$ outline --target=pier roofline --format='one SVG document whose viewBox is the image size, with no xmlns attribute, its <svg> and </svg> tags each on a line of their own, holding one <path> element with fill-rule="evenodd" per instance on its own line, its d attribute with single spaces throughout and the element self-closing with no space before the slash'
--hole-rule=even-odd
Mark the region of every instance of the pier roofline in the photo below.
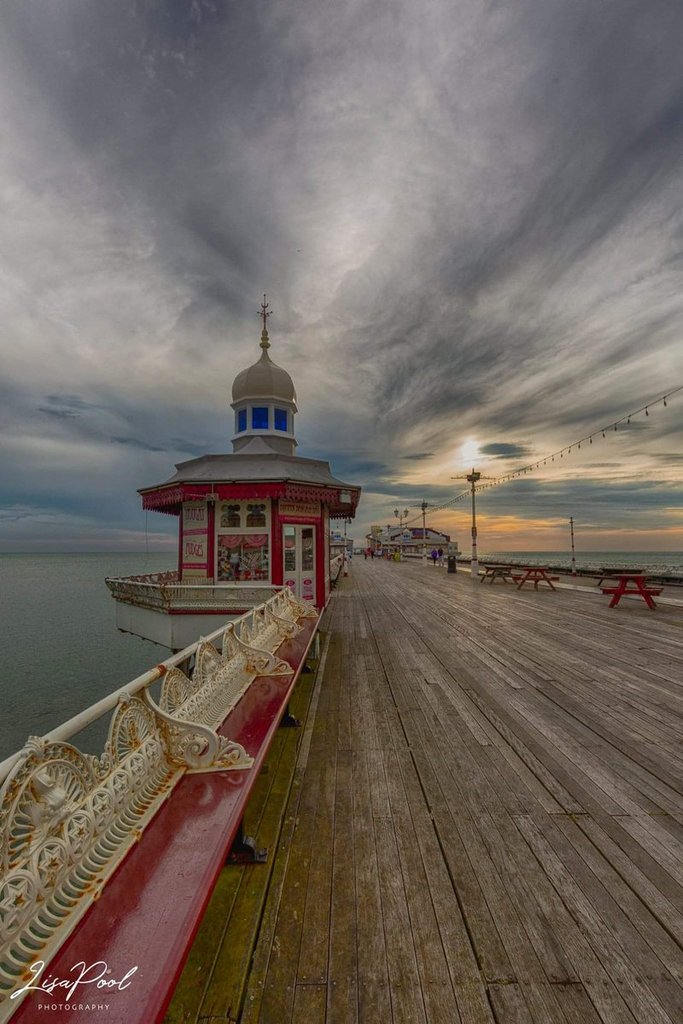
<svg viewBox="0 0 683 1024">
<path fill-rule="evenodd" d="M 195 500 L 220 500 L 258 498 L 282 498 L 292 501 L 321 501 L 328 505 L 330 518 L 354 518 L 361 492 L 360 488 L 347 484 L 332 475 L 328 462 L 273 453 L 254 456 L 235 454 L 205 455 L 176 465 L 176 473 L 167 482 L 138 490 L 143 500 L 143 509 L 180 515 L 183 502 Z"/>
<path fill-rule="evenodd" d="M 223 483 L 184 483 L 180 485 L 165 485 L 138 491 L 142 496 L 144 510 L 151 510 L 177 516 L 181 514 L 183 502 L 197 500 L 214 500 L 276 498 L 301 502 L 320 501 L 329 504 L 330 518 L 354 518 L 360 495 L 360 490 L 346 486 L 342 491 L 288 481 L 274 481 L 257 484 Z M 345 490 L 351 497 L 347 503 L 340 499 Z"/>
</svg>

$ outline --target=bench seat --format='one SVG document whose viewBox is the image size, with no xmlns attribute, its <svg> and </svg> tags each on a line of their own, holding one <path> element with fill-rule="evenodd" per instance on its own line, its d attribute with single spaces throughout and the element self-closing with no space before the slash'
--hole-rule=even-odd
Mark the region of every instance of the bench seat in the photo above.
<svg viewBox="0 0 683 1024">
<path fill-rule="evenodd" d="M 73 932 L 50 961 L 43 978 L 73 979 L 72 966 L 82 960 L 88 965 L 103 959 L 109 968 L 109 978 L 120 979 L 134 967 L 139 968 L 123 991 L 100 991 L 93 985 L 82 985 L 70 1000 L 73 1005 L 109 1004 L 102 1016 L 110 1024 L 153 1024 L 162 1020 L 214 886 L 240 825 L 246 805 L 312 643 L 319 619 L 303 620 L 301 633 L 281 645 L 276 653 L 294 669 L 293 676 L 261 676 L 254 681 L 217 732 L 242 744 L 255 761 L 251 767 L 239 772 L 186 773 L 106 885 L 99 899 L 91 906 Z M 63 990 L 50 994 L 30 992 L 11 1018 L 12 1024 L 32 1024 L 47 1013 L 38 1010 L 38 1004 L 63 1002 Z M 92 1009 L 69 1009 L 68 1021 L 85 1024 L 96 1018 Z"/>
<path fill-rule="evenodd" d="M 615 594 L 619 592 L 624 596 L 631 594 L 639 595 L 646 594 L 654 596 L 660 595 L 663 591 L 663 587 L 643 587 L 642 589 L 628 588 L 622 591 L 617 587 L 607 587 L 601 586 L 601 590 L 603 594 Z"/>
</svg>

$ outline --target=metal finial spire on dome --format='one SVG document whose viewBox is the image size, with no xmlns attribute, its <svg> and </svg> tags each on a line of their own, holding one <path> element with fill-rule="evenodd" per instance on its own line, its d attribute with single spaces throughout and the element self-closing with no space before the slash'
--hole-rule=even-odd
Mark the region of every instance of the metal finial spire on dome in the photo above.
<svg viewBox="0 0 683 1024">
<path fill-rule="evenodd" d="M 263 328 L 261 336 L 260 346 L 265 352 L 270 346 L 267 328 L 267 319 L 272 313 L 266 300 L 266 293 L 264 293 L 261 308 L 258 314 L 263 322 Z"/>
</svg>

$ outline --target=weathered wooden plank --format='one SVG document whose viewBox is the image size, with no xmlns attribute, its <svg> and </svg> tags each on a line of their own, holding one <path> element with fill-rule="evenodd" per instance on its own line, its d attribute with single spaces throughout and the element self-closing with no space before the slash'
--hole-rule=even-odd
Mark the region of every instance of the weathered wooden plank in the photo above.
<svg viewBox="0 0 683 1024">
<path fill-rule="evenodd" d="M 514 972 L 488 905 L 478 872 L 470 860 L 447 802 L 438 784 L 436 775 L 427 759 L 415 751 L 414 756 L 421 783 L 427 796 L 439 844 L 446 867 L 455 889 L 482 974 L 485 982 L 512 982 L 516 980 Z"/>
<path fill-rule="evenodd" d="M 296 988 L 292 1018 L 293 1024 L 300 1022 L 307 1024 L 325 1024 L 326 1018 L 326 1005 L 327 989 L 326 985 L 299 984 Z"/>
<path fill-rule="evenodd" d="M 352 768 L 353 812 L 353 850 L 356 884 L 356 931 L 359 951 L 358 966 L 358 1021 L 392 1021 L 392 1015 L 378 867 L 371 807 L 368 795 L 368 779 L 365 754 L 356 754 Z"/>
<path fill-rule="evenodd" d="M 327 989 L 327 1024 L 355 1024 L 358 1020 L 358 960 L 359 950 L 356 917 L 358 904 L 355 873 L 353 814 L 353 763 L 355 755 L 352 751 L 340 749 L 337 753 L 335 811 L 333 850 L 333 872 L 331 892 L 329 955 L 329 983 Z M 361 948 L 360 955 L 365 955 Z"/>
<path fill-rule="evenodd" d="M 253 820 L 253 808 L 249 806 L 245 819 L 245 831 L 257 837 L 258 843 L 269 850 L 269 864 L 225 868 L 224 874 L 234 872 L 241 876 L 239 886 L 230 915 L 226 917 L 225 928 L 220 942 L 199 1012 L 199 1018 L 224 1015 L 229 1020 L 237 1020 L 245 988 L 254 946 L 272 869 L 272 865 L 290 790 L 296 757 L 297 735 L 293 730 L 284 731 L 282 754 L 278 762 L 270 765 L 273 781 L 268 794 L 268 802 L 258 820 Z M 292 710 L 299 711 L 298 705 L 292 702 Z"/>
<path fill-rule="evenodd" d="M 417 837 L 403 787 L 397 759 L 393 752 L 386 752 L 385 757 L 385 771 L 400 865 L 410 918 L 410 923 L 427 1021 L 446 1020 L 458 1024 L 460 1017 L 439 929 L 433 906 L 429 877 L 425 873 Z"/>
<path fill-rule="evenodd" d="M 329 702 L 328 690 L 323 687 L 320 694 L 304 778 L 305 783 L 300 789 L 295 823 L 286 855 L 285 878 L 279 898 L 275 927 L 269 942 L 267 969 L 263 978 L 254 978 L 254 985 L 258 987 L 258 999 L 250 1000 L 249 1011 L 254 1019 L 266 1022 L 274 1020 L 286 1022 L 291 1019 L 296 987 L 300 946 L 310 864 L 310 848 L 313 841 L 317 810 L 322 791 L 320 775 L 310 768 L 324 748 L 328 725 L 327 706 Z M 328 662 L 334 671 L 334 651 Z"/>
<path fill-rule="evenodd" d="M 593 845 L 575 822 L 568 818 L 555 817 L 553 820 L 556 827 L 561 830 L 603 885 L 612 898 L 618 909 L 626 915 L 670 973 L 680 981 L 683 980 L 683 951 L 680 946 L 646 906 L 643 901 L 624 880 L 620 874 Z M 651 969 L 657 970 L 657 964 L 651 964 Z M 610 907 L 611 915 L 616 912 Z M 618 934 L 622 934 L 621 926 Z"/>
<path fill-rule="evenodd" d="M 495 984 L 489 986 L 489 996 L 498 1021 L 505 1022 L 505 1024 L 535 1024 L 524 997 L 521 986 L 515 983 Z"/>
<path fill-rule="evenodd" d="M 374 818 L 374 826 L 380 891 L 385 934 L 386 953 L 391 993 L 392 1012 L 395 1020 L 419 1024 L 427 1024 L 415 948 L 415 943 L 393 825 L 391 818 Z"/>
<path fill-rule="evenodd" d="M 546 837 L 529 817 L 519 816 L 518 826 L 543 865 L 546 872 L 584 931 L 599 945 L 601 962 L 614 981 L 636 1020 L 645 1024 L 674 1024 L 674 1020 L 667 1014 L 657 996 L 633 970 L 632 964 L 620 941 L 624 934 L 613 932 L 609 922 L 602 920 L 576 878 L 572 876 Z M 588 885 L 584 876 L 582 883 Z"/>
</svg>

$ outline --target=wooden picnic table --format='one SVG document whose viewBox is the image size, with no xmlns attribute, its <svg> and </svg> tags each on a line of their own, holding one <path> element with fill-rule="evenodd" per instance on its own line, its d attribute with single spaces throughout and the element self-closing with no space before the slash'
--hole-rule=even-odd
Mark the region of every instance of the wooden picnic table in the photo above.
<svg viewBox="0 0 683 1024">
<path fill-rule="evenodd" d="M 647 585 L 647 577 L 642 573 L 632 572 L 616 573 L 614 578 L 618 581 L 616 586 L 601 586 L 602 593 L 612 595 L 609 607 L 615 607 L 623 596 L 632 594 L 641 596 L 651 610 L 656 610 L 656 605 L 652 597 L 661 594 L 663 587 L 652 587 Z"/>
<path fill-rule="evenodd" d="M 558 580 L 557 576 L 552 577 L 548 575 L 549 570 L 547 566 L 524 566 L 519 569 L 524 574 L 517 585 L 517 589 L 521 589 L 526 582 L 533 582 L 536 590 L 540 581 L 547 583 L 551 590 L 557 589 L 553 586 L 553 580 Z"/>
<path fill-rule="evenodd" d="M 597 582 L 597 586 L 601 585 L 604 579 L 609 578 L 615 578 L 620 575 L 625 574 L 643 574 L 643 568 L 634 566 L 625 566 L 623 567 L 601 567 L 599 571 L 601 576 Z"/>
<path fill-rule="evenodd" d="M 484 572 L 479 581 L 483 583 L 486 579 L 492 584 L 496 578 L 500 578 L 505 582 L 509 581 L 514 582 L 516 578 L 513 567 L 506 565 L 491 564 L 483 566 Z"/>
</svg>

